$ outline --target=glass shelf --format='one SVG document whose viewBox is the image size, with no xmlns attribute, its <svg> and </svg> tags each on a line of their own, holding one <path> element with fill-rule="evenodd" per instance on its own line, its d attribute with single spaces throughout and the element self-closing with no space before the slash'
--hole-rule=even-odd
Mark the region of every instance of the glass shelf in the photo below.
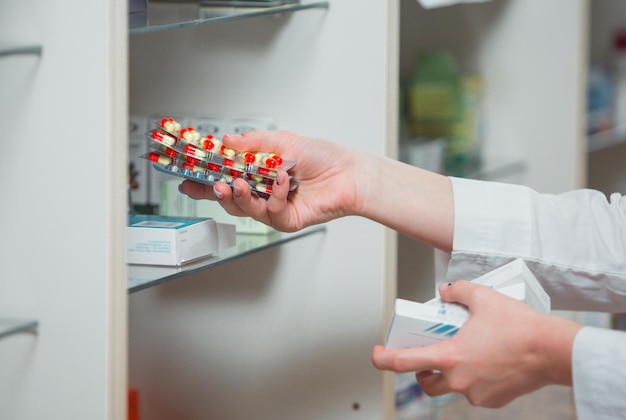
<svg viewBox="0 0 626 420">
<path fill-rule="evenodd" d="M 0 318 L 0 339 L 4 338 L 8 336 L 20 333 L 27 332 L 32 332 L 36 331 L 38 323 L 34 320 L 14 319 L 6 319 Z"/>
<path fill-rule="evenodd" d="M 305 9 L 320 8 L 324 9 L 328 8 L 328 1 L 321 2 L 309 2 L 266 7 L 227 7 L 201 6 L 196 3 L 166 2 L 149 2 L 147 13 L 138 12 L 129 14 L 129 35 L 135 35 L 177 29 L 243 19 L 266 15 L 274 15 L 284 13 L 289 13 Z"/>
<path fill-rule="evenodd" d="M 220 264 L 235 260 L 245 256 L 301 238 L 312 234 L 325 232 L 325 227 L 318 226 L 298 232 L 287 234 L 288 233 L 274 232 L 266 235 L 244 234 L 238 234 L 235 246 L 202 259 L 175 267 L 139 265 L 128 265 L 128 292 L 132 293 L 168 282 L 188 275 L 197 272 L 209 269 Z"/>
<path fill-rule="evenodd" d="M 601 150 L 621 144 L 626 143 L 626 125 L 622 125 L 590 135 L 587 140 L 587 152 L 593 152 Z"/>
<path fill-rule="evenodd" d="M 8 56 L 23 55 L 35 55 L 40 56 L 42 52 L 42 45 L 29 45 L 13 46 L 9 46 L 3 45 L 5 46 L 0 46 L 0 57 Z"/>
</svg>

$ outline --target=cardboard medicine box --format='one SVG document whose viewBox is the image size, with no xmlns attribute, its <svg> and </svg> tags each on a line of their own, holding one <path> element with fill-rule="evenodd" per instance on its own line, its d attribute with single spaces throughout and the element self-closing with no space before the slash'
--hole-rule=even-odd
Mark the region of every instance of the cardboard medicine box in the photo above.
<svg viewBox="0 0 626 420">
<path fill-rule="evenodd" d="M 152 265 L 175 266 L 204 257 L 235 245 L 236 239 L 235 225 L 221 224 L 210 218 L 180 217 L 167 217 L 152 215 L 131 215 L 128 220 L 127 235 L 127 263 Z"/>
<path fill-rule="evenodd" d="M 396 299 L 385 344 L 387 349 L 408 348 L 426 346 L 448 338 L 455 334 L 464 323 L 470 314 L 464 306 L 453 303 L 443 302 L 440 297 L 436 297 L 424 303 L 414 302 L 401 299 Z M 517 259 L 471 281 L 492 288 L 510 297 L 527 304 L 536 310 L 545 313 L 549 313 L 551 309 L 551 302 L 549 297 L 522 259 Z"/>
</svg>

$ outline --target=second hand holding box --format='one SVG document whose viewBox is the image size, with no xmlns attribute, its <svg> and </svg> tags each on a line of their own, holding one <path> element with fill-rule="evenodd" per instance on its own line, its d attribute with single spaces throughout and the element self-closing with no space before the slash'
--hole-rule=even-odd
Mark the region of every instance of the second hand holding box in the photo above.
<svg viewBox="0 0 626 420">
<path fill-rule="evenodd" d="M 414 302 L 397 298 L 385 345 L 386 349 L 393 349 L 419 347 L 432 344 L 450 337 L 455 334 L 467 319 L 469 314 L 465 306 L 454 303 L 447 303 L 437 297 L 425 303 Z M 517 259 L 509 263 L 471 281 L 496 289 L 501 293 L 520 301 L 524 302 L 540 312 L 550 313 L 550 299 L 537 280 L 527 267 L 523 260 Z"/>
</svg>

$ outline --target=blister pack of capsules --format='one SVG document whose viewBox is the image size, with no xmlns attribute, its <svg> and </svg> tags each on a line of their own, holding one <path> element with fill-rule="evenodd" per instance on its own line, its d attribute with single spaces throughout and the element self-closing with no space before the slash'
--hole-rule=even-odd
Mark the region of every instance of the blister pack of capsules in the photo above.
<svg viewBox="0 0 626 420">
<path fill-rule="evenodd" d="M 146 137 L 150 143 L 150 151 L 141 157 L 150 160 L 156 170 L 204 184 L 212 185 L 216 182 L 220 181 L 232 186 L 235 178 L 241 178 L 247 181 L 252 191 L 261 197 L 266 198 L 270 197 L 278 168 L 287 171 L 295 166 L 295 161 L 284 161 L 279 155 L 270 152 L 248 151 L 239 151 L 224 147 L 220 140 L 209 134 L 203 138 L 193 127 L 183 127 L 173 118 L 168 117 L 160 120 L 156 128 L 147 132 Z M 297 187 L 297 182 L 289 176 L 290 192 Z"/>
</svg>

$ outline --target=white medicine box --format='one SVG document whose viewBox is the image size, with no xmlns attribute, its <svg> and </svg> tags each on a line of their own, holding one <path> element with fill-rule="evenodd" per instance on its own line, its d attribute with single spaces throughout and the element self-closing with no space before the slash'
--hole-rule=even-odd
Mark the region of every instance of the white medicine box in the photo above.
<svg viewBox="0 0 626 420">
<path fill-rule="evenodd" d="M 218 223 L 213 219 L 207 218 L 183 217 L 167 217 L 152 215 L 131 215 L 128 220 L 127 235 L 127 263 L 132 264 L 160 265 L 165 266 L 177 266 L 187 262 L 195 260 L 234 246 L 236 242 L 236 230 L 234 225 Z"/>
<path fill-rule="evenodd" d="M 469 316 L 467 308 L 461 305 L 442 301 L 439 296 L 424 303 L 414 302 L 401 299 L 396 299 L 385 344 L 387 349 L 408 348 L 426 346 L 448 338 L 455 334 L 462 326 Z M 551 303 L 550 298 L 522 259 L 516 259 L 471 281 L 494 289 L 507 296 L 527 304 L 536 310 L 543 313 L 549 313 L 551 309 Z"/>
</svg>

